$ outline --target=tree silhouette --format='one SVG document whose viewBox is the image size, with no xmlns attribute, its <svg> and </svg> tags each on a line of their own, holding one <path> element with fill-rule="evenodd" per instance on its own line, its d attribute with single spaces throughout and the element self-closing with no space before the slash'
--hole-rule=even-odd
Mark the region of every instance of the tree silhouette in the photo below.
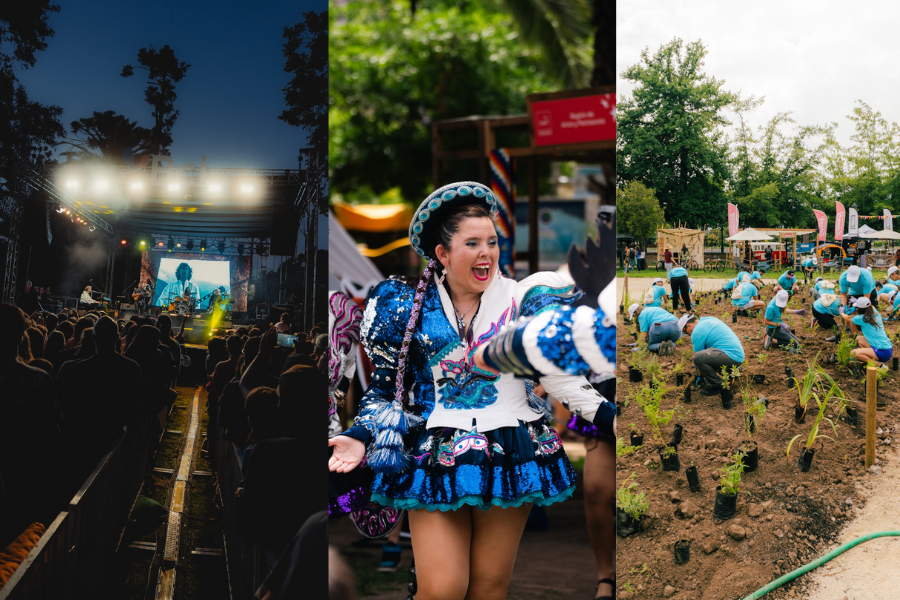
<svg viewBox="0 0 900 600">
<path fill-rule="evenodd" d="M 293 126 L 304 128 L 307 134 L 307 146 L 319 152 L 320 161 L 326 159 L 328 143 L 328 96 L 329 92 L 328 67 L 328 11 L 315 12 L 311 11 L 304 13 L 304 20 L 291 27 L 285 27 L 283 36 L 285 40 L 283 51 L 285 58 L 285 72 L 292 73 L 292 79 L 283 89 L 288 108 L 281 113 L 279 119 Z"/>
<path fill-rule="evenodd" d="M 136 153 L 146 153 L 149 149 L 151 142 L 151 131 L 138 125 L 124 116 L 109 110 L 104 112 L 94 112 L 92 117 L 87 117 L 71 122 L 71 128 L 74 137 L 67 140 L 71 145 L 79 149 L 84 155 L 82 159 L 97 156 L 90 151 L 99 151 L 101 157 L 106 161 L 117 164 L 124 164 L 123 151 L 132 150 Z"/>
<path fill-rule="evenodd" d="M 138 52 L 138 68 L 128 64 L 122 68 L 121 76 L 127 78 L 133 76 L 135 68 L 141 69 L 147 72 L 148 86 L 145 90 L 145 101 L 153 107 L 152 115 L 156 123 L 150 131 L 150 153 L 157 154 L 167 151 L 173 141 L 171 134 L 174 123 L 180 111 L 174 109 L 174 103 L 177 98 L 174 85 L 182 80 L 191 65 L 178 61 L 173 50 L 167 44 L 158 51 L 153 48 L 141 48 Z"/>
</svg>

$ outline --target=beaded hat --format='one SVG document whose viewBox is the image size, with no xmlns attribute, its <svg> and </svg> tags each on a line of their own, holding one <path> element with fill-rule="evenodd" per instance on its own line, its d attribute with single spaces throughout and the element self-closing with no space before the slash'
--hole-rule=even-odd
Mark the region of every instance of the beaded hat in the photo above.
<svg viewBox="0 0 900 600">
<path fill-rule="evenodd" d="M 434 225 L 439 222 L 441 216 L 449 207 L 467 204 L 481 204 L 494 216 L 498 213 L 497 201 L 490 189 L 482 184 L 475 182 L 458 182 L 441 187 L 430 194 L 420 205 L 414 215 L 409 228 L 409 234 L 412 247 L 420 256 L 433 258 L 434 246 L 429 248 L 430 241 L 434 239 Z"/>
</svg>

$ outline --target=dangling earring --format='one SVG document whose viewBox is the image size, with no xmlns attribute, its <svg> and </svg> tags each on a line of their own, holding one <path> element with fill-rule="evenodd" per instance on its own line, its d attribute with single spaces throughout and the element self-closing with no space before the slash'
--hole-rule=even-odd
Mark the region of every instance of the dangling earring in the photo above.
<svg viewBox="0 0 900 600">
<path fill-rule="evenodd" d="M 445 279 L 447 270 L 445 266 L 440 276 L 438 279 L 437 283 L 438 285 L 442 285 Z"/>
</svg>

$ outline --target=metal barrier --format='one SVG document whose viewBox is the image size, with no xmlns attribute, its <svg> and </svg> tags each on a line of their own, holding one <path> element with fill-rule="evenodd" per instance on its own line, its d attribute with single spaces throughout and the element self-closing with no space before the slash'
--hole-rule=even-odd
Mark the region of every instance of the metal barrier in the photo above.
<svg viewBox="0 0 900 600">
<path fill-rule="evenodd" d="M 119 434 L 103 457 L 68 504 L 67 509 L 59 514 L 7 583 L 0 590 L 0 600 L 45 599 L 51 600 L 114 597 L 116 586 L 121 585 L 113 574 L 118 572 L 115 567 L 116 551 L 130 511 L 139 492 L 149 461 L 148 427 L 140 426 Z M 168 406 L 161 411 L 161 418 L 168 414 Z"/>
<path fill-rule="evenodd" d="M 224 510 L 222 523 L 231 598 L 235 600 L 252 598 L 255 592 L 263 582 L 270 571 L 267 560 L 259 545 L 249 545 L 243 542 L 238 532 L 236 524 L 236 514 L 237 500 L 234 493 L 242 481 L 242 451 L 222 436 L 222 429 L 210 419 L 207 435 L 211 462 L 216 473 Z"/>
</svg>

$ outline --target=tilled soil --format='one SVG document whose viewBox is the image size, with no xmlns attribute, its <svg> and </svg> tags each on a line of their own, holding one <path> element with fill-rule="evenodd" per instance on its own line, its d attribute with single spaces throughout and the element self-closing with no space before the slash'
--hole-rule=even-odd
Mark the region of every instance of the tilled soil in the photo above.
<svg viewBox="0 0 900 600">
<path fill-rule="evenodd" d="M 647 492 L 650 508 L 637 534 L 617 540 L 617 578 L 619 598 L 730 600 L 744 597 L 777 578 L 833 549 L 844 525 L 866 504 L 868 488 L 863 483 L 879 476 L 864 469 L 865 399 L 863 384 L 842 367 L 823 364 L 836 345 L 823 341 L 831 331 L 809 330 L 810 316 L 793 315 L 786 317 L 805 346 L 797 356 L 774 347 L 764 352 L 762 345 L 761 317 L 739 317 L 733 329 L 743 342 L 747 359 L 744 374 L 765 374 L 765 383 L 750 386 L 751 397 L 763 396 L 769 400 L 769 410 L 750 439 L 744 431 L 744 409 L 740 390 L 735 386 L 733 408 L 725 410 L 719 396 L 704 397 L 694 388 L 691 403 L 684 403 L 683 389 L 693 377 L 692 349 L 689 338 L 683 338 L 674 356 L 659 358 L 667 392 L 661 408 L 683 407 L 663 433 L 668 442 L 675 422 L 684 426 L 683 438 L 678 450 L 682 469 L 676 472 L 662 472 L 657 448 L 664 440 L 654 440 L 644 413 L 631 396 L 644 383 L 629 383 L 633 324 L 625 323 L 620 313 L 618 335 L 619 402 L 623 405 L 619 421 L 620 436 L 628 442 L 630 423 L 644 434 L 644 445 L 634 453 L 617 459 L 617 479 L 620 485 L 634 471 L 639 491 Z M 820 363 L 859 409 L 858 427 L 836 418 L 836 409 L 829 407 L 827 415 L 834 419 L 837 436 L 824 421 L 821 431 L 835 440 L 821 439 L 810 470 L 804 474 L 797 467 L 798 454 L 816 416 L 812 400 L 804 424 L 793 422 L 797 390 L 787 388 L 786 365 L 800 378 L 820 350 Z M 721 523 L 712 519 L 715 492 L 721 468 L 741 443 L 751 439 L 759 445 L 759 470 L 743 475 L 735 518 Z M 892 460 L 891 443 L 900 443 L 900 413 L 898 409 L 897 372 L 890 371 L 879 389 L 877 466 Z M 728 301 L 715 305 L 712 295 L 698 299 L 697 315 L 722 317 L 735 311 Z M 765 597 L 775 599 L 800 597 L 809 577 L 802 577 Z M 672 547 L 680 540 L 691 540 L 690 562 L 675 566 Z M 689 490 L 684 469 L 697 466 L 703 490 L 695 494 Z M 687 357 L 684 386 L 676 387 L 674 367 Z M 792 300 L 789 308 L 811 307 L 806 290 Z M 804 436 L 794 444 L 789 458 L 785 455 L 790 440 L 797 434 Z M 899 323 L 887 322 L 887 330 L 894 340 Z M 764 301 L 769 302 L 771 291 L 764 291 Z M 758 357 L 761 352 L 768 355 L 763 363 Z"/>
</svg>

